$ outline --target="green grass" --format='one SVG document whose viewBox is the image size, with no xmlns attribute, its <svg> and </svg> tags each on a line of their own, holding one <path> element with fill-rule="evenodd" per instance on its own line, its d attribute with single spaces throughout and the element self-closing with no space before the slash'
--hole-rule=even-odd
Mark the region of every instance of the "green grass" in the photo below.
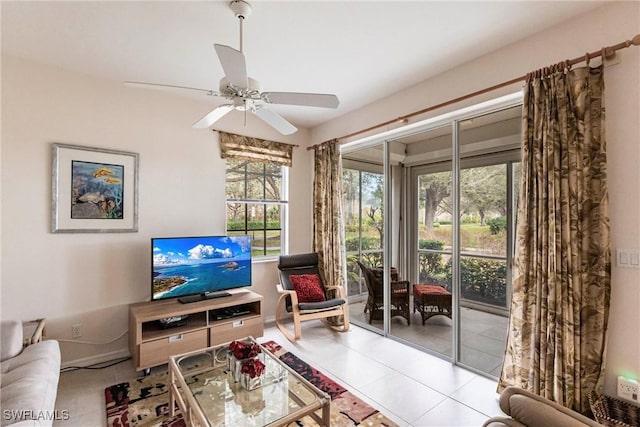
<svg viewBox="0 0 640 427">
<path fill-rule="evenodd" d="M 496 235 L 491 234 L 490 228 L 487 224 L 483 226 L 478 223 L 465 223 L 460 226 L 462 248 L 470 249 L 482 249 L 484 253 L 488 253 L 498 255 L 505 255 L 506 245 L 506 232 L 502 232 Z M 420 239 L 431 239 L 444 241 L 446 246 L 450 246 L 452 239 L 452 224 L 442 224 L 438 227 L 435 227 L 432 233 L 428 232 L 424 225 L 419 225 L 418 233 Z M 380 237 L 376 229 L 366 229 L 362 231 L 362 237 Z M 358 232 L 346 232 L 346 239 L 358 237 Z"/>
</svg>

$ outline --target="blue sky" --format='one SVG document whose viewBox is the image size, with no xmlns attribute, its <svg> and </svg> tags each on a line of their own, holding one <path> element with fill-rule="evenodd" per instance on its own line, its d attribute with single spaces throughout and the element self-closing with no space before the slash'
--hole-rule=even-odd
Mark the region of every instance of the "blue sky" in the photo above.
<svg viewBox="0 0 640 427">
<path fill-rule="evenodd" d="M 159 238 L 152 240 L 153 250 L 153 261 L 154 265 L 170 265 L 196 263 L 201 263 L 209 260 L 232 259 L 239 257 L 244 259 L 248 259 L 251 252 L 250 241 L 250 236 L 212 236 L 210 237 Z"/>
</svg>

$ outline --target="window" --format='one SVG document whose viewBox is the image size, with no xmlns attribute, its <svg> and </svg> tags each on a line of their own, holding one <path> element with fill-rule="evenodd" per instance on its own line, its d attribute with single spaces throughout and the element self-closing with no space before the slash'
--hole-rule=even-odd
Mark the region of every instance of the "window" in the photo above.
<svg viewBox="0 0 640 427">
<path fill-rule="evenodd" d="M 252 239 L 252 257 L 274 257 L 286 253 L 287 198 L 287 178 L 288 168 L 274 164 L 249 161 L 226 159 L 226 226 L 228 235 L 250 235 Z"/>
</svg>

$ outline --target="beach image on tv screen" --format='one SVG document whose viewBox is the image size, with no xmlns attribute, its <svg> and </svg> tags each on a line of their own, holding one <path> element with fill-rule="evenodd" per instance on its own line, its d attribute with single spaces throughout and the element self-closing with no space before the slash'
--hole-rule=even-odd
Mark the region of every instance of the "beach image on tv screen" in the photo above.
<svg viewBox="0 0 640 427">
<path fill-rule="evenodd" d="M 165 238 L 152 239 L 153 251 L 153 271 L 152 300 L 224 290 L 251 285 L 251 242 L 249 236 L 216 236 L 212 237 Z"/>
</svg>

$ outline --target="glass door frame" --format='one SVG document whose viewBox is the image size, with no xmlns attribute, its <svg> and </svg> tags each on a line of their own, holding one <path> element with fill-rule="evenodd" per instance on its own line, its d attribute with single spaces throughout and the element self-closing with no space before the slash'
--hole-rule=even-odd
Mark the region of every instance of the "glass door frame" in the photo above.
<svg viewBox="0 0 640 427">
<path fill-rule="evenodd" d="M 384 215 L 383 261 L 384 269 L 384 318 L 382 330 L 368 328 L 384 336 L 404 343 L 414 347 L 418 346 L 391 334 L 390 311 L 390 289 L 387 285 L 390 281 L 390 260 L 392 260 L 392 233 L 386 231 L 392 229 L 394 211 L 390 209 L 392 205 L 391 174 L 391 145 L 394 140 L 448 125 L 452 126 L 453 135 L 452 142 L 452 201 L 454 205 L 454 212 L 459 212 L 460 197 L 459 192 L 460 172 L 459 143 L 458 138 L 460 122 L 478 116 L 522 105 L 523 99 L 522 90 L 514 93 L 420 121 L 391 130 L 345 143 L 340 146 L 341 154 L 346 154 L 360 150 L 384 144 L 383 151 L 384 158 L 383 197 L 385 206 Z M 453 312 L 453 346 L 452 359 L 453 364 L 459 364 L 460 332 L 459 293 L 460 274 L 459 255 L 452 257 L 452 278 L 454 286 L 452 286 Z M 453 221 L 452 250 L 454 254 L 459 254 L 460 248 L 460 219 L 458 215 L 453 215 Z M 437 355 L 446 359 L 445 355 Z M 406 218 L 405 211 L 402 216 Z"/>
</svg>

